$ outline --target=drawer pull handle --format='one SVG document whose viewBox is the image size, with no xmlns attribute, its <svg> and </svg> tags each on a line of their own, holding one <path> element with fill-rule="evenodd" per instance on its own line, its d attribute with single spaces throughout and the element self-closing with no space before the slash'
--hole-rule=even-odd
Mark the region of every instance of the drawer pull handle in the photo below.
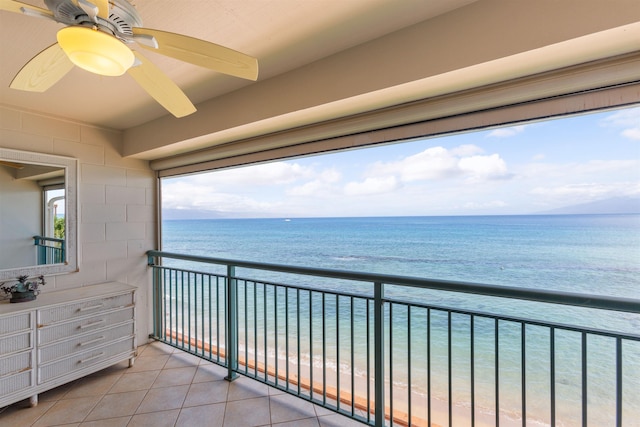
<svg viewBox="0 0 640 427">
<path fill-rule="evenodd" d="M 79 308 L 78 311 L 80 312 L 89 311 L 101 308 L 105 304 L 101 303 L 96 305 L 85 307 Z"/>
<path fill-rule="evenodd" d="M 79 326 L 79 329 L 84 329 L 99 325 L 106 322 L 104 321 L 106 320 L 102 319 L 100 320 L 82 325 Z"/>
<path fill-rule="evenodd" d="M 85 342 L 79 343 L 78 346 L 80 347 L 88 345 L 101 341 L 105 339 L 105 336 L 100 336 L 95 339 Z"/>
<path fill-rule="evenodd" d="M 105 353 L 103 352 L 100 353 L 94 356 L 90 357 L 86 359 L 80 360 L 77 362 L 80 364 L 86 363 L 104 356 Z"/>
</svg>

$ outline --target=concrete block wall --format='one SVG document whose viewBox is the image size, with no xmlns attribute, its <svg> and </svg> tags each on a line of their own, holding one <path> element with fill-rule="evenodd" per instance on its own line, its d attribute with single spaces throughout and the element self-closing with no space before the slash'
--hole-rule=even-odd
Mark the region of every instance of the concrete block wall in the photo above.
<svg viewBox="0 0 640 427">
<path fill-rule="evenodd" d="M 145 251 L 156 248 L 156 216 L 157 202 L 155 173 L 151 171 L 146 161 L 122 157 L 122 132 L 0 106 L 0 147 L 78 158 L 79 163 L 78 216 L 78 250 L 79 272 L 48 277 L 43 292 L 80 287 L 110 281 L 118 281 L 138 287 L 137 300 L 138 305 L 137 316 L 138 344 L 145 342 L 149 332 L 151 315 L 149 299 L 151 284 L 151 276 L 146 264 Z"/>
</svg>

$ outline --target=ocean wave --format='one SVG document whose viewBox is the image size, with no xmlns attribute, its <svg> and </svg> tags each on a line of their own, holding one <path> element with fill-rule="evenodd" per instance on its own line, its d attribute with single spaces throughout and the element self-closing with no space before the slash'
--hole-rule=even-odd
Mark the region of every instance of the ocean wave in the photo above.
<svg viewBox="0 0 640 427">
<path fill-rule="evenodd" d="M 319 254 L 318 257 L 329 259 L 336 261 L 349 263 L 354 262 L 402 262 L 410 264 L 436 264 L 459 265 L 466 265 L 474 263 L 470 260 L 447 258 L 421 258 L 386 255 L 343 255 L 339 256 L 327 254 Z"/>
</svg>

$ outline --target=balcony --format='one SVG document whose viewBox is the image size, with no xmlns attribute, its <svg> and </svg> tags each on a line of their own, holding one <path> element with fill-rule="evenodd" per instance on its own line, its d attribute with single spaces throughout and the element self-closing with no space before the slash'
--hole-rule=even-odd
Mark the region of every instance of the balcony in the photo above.
<svg viewBox="0 0 640 427">
<path fill-rule="evenodd" d="M 154 269 L 154 338 L 226 368 L 226 380 L 248 377 L 339 414 L 370 425 L 408 426 L 453 425 L 487 426 L 492 425 L 632 425 L 640 417 L 640 400 L 634 390 L 640 380 L 640 336 L 632 329 L 640 309 L 640 301 L 557 292 L 298 267 L 190 256 L 150 251 L 148 264 Z"/>
<path fill-rule="evenodd" d="M 259 426 L 264 425 L 327 426 L 331 425 L 418 426 L 633 426 L 640 417 L 640 398 L 635 391 L 640 381 L 640 335 L 636 333 L 640 300 L 634 300 L 497 286 L 218 259 L 152 251 L 148 253 L 153 279 L 153 343 L 142 347 L 134 367 L 119 365 L 41 395 L 39 406 L 22 411 L 19 403 L 0 412 L 0 421 L 15 425 L 187 425 Z"/>
</svg>

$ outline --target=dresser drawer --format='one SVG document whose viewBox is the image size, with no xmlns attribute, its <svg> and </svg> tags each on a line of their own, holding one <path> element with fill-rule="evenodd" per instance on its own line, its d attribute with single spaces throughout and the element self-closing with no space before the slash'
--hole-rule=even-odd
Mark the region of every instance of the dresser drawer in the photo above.
<svg viewBox="0 0 640 427">
<path fill-rule="evenodd" d="M 117 323 L 121 323 L 134 319 L 134 310 L 133 306 L 98 314 L 92 316 L 50 326 L 38 327 L 38 343 L 40 346 L 62 339 L 98 330 Z"/>
<path fill-rule="evenodd" d="M 38 325 L 48 325 L 52 323 L 68 320 L 75 318 L 94 314 L 103 311 L 121 307 L 132 306 L 134 302 L 133 297 L 133 293 L 126 294 L 103 298 L 88 300 L 82 302 L 63 305 L 39 310 L 38 315 Z"/>
<path fill-rule="evenodd" d="M 0 408 L 29 397 L 34 404 L 39 394 L 102 369 L 127 360 L 131 363 L 135 355 L 135 287 L 117 282 L 109 282 L 102 284 L 42 293 L 36 300 L 23 304 L 11 304 L 7 301 L 0 302 Z M 0 426 L 4 426 L 1 413 Z"/>
<path fill-rule="evenodd" d="M 134 337 L 111 343 L 107 345 L 90 350 L 78 353 L 70 357 L 47 364 L 42 364 L 38 366 L 38 379 L 39 385 L 43 383 L 68 374 L 108 360 L 113 357 L 128 352 L 133 353 L 134 349 Z"/>
<path fill-rule="evenodd" d="M 33 381 L 32 370 L 28 370 L 16 374 L 0 378 L 0 397 L 4 397 L 12 393 L 20 391 L 30 387 L 34 385 L 32 381 Z"/>
<path fill-rule="evenodd" d="M 47 363 L 77 353 L 87 351 L 96 347 L 102 346 L 120 338 L 134 335 L 134 324 L 132 320 L 128 322 L 87 334 L 79 335 L 68 339 L 44 346 L 38 348 L 38 357 L 39 363 Z"/>
<path fill-rule="evenodd" d="M 33 347 L 32 336 L 32 331 L 27 332 L 11 336 L 7 336 L 0 339 L 0 356 L 13 353 L 18 351 L 25 350 L 29 349 Z"/>
<path fill-rule="evenodd" d="M 16 315 L 8 316 L 4 316 L 0 318 L 0 336 L 8 334 L 12 334 L 20 331 L 27 330 L 31 329 L 32 321 L 31 323 L 32 316 L 32 312 L 27 312 Z"/>
<path fill-rule="evenodd" d="M 31 361 L 32 354 L 33 353 L 30 351 L 19 353 L 9 356 L 0 359 L 0 377 L 21 372 L 32 368 L 32 359 Z"/>
</svg>

